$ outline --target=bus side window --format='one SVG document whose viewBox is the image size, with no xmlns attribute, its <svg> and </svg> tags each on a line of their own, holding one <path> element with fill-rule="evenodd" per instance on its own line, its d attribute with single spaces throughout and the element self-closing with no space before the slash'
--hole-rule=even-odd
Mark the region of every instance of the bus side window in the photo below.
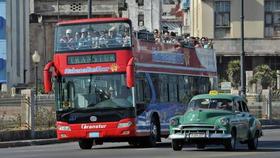
<svg viewBox="0 0 280 158">
<path fill-rule="evenodd" d="M 151 94 L 149 85 L 147 79 L 144 77 L 136 77 L 136 103 L 149 103 L 151 99 Z"/>
</svg>

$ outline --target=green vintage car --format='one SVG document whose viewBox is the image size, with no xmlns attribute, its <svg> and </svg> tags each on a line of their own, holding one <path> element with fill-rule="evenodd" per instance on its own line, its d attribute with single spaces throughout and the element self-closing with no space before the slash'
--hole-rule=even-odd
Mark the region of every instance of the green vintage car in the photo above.
<svg viewBox="0 0 280 158">
<path fill-rule="evenodd" d="M 250 114 L 246 102 L 242 97 L 238 96 L 225 94 L 212 93 L 210 94 L 205 94 L 194 96 L 191 100 L 189 104 L 188 109 L 185 114 L 180 116 L 176 116 L 170 119 L 170 133 L 169 137 L 172 141 L 172 146 L 173 150 L 177 151 L 182 150 L 184 143 L 192 144 L 196 144 L 198 149 L 204 149 L 207 144 L 220 144 L 224 145 L 226 150 L 235 150 L 237 142 L 243 143 L 243 144 L 247 143 L 250 150 L 256 150 L 258 145 L 258 138 L 263 135 L 260 121 Z"/>
</svg>

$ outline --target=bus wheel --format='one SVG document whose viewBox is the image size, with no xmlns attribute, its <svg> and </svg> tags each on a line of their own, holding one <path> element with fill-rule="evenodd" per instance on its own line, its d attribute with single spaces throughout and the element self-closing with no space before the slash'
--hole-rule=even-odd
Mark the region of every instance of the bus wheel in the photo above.
<svg viewBox="0 0 280 158">
<path fill-rule="evenodd" d="M 159 133 L 160 128 L 159 130 L 159 124 L 155 117 L 153 117 L 151 121 L 150 130 L 150 135 L 147 140 L 148 141 L 147 144 L 148 146 L 152 147 L 156 146 L 157 141 L 160 136 Z"/>
<path fill-rule="evenodd" d="M 82 149 L 91 149 L 93 145 L 93 139 L 82 139 L 80 140 L 79 141 L 79 147 Z"/>
</svg>

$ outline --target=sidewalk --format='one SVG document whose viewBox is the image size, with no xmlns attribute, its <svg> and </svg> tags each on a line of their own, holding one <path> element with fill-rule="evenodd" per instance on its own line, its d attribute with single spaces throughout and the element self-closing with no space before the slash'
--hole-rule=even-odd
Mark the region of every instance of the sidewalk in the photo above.
<svg viewBox="0 0 280 158">
<path fill-rule="evenodd" d="M 18 147 L 25 146 L 42 145 L 53 144 L 62 143 L 66 143 L 71 141 L 69 140 L 57 140 L 56 138 L 52 138 L 50 139 L 42 139 L 26 140 L 9 141 L 4 142 L 0 142 L 0 148 Z"/>
</svg>

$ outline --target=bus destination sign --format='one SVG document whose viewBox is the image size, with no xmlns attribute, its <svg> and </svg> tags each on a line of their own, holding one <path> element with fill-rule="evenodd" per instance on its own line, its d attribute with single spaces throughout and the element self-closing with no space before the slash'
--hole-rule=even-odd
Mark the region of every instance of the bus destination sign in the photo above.
<svg viewBox="0 0 280 158">
<path fill-rule="evenodd" d="M 114 54 L 93 54 L 89 55 L 82 55 L 68 56 L 67 59 L 67 63 L 70 65 L 81 64 L 85 64 L 102 63 L 106 63 L 115 62 L 116 60 L 116 55 Z"/>
</svg>

